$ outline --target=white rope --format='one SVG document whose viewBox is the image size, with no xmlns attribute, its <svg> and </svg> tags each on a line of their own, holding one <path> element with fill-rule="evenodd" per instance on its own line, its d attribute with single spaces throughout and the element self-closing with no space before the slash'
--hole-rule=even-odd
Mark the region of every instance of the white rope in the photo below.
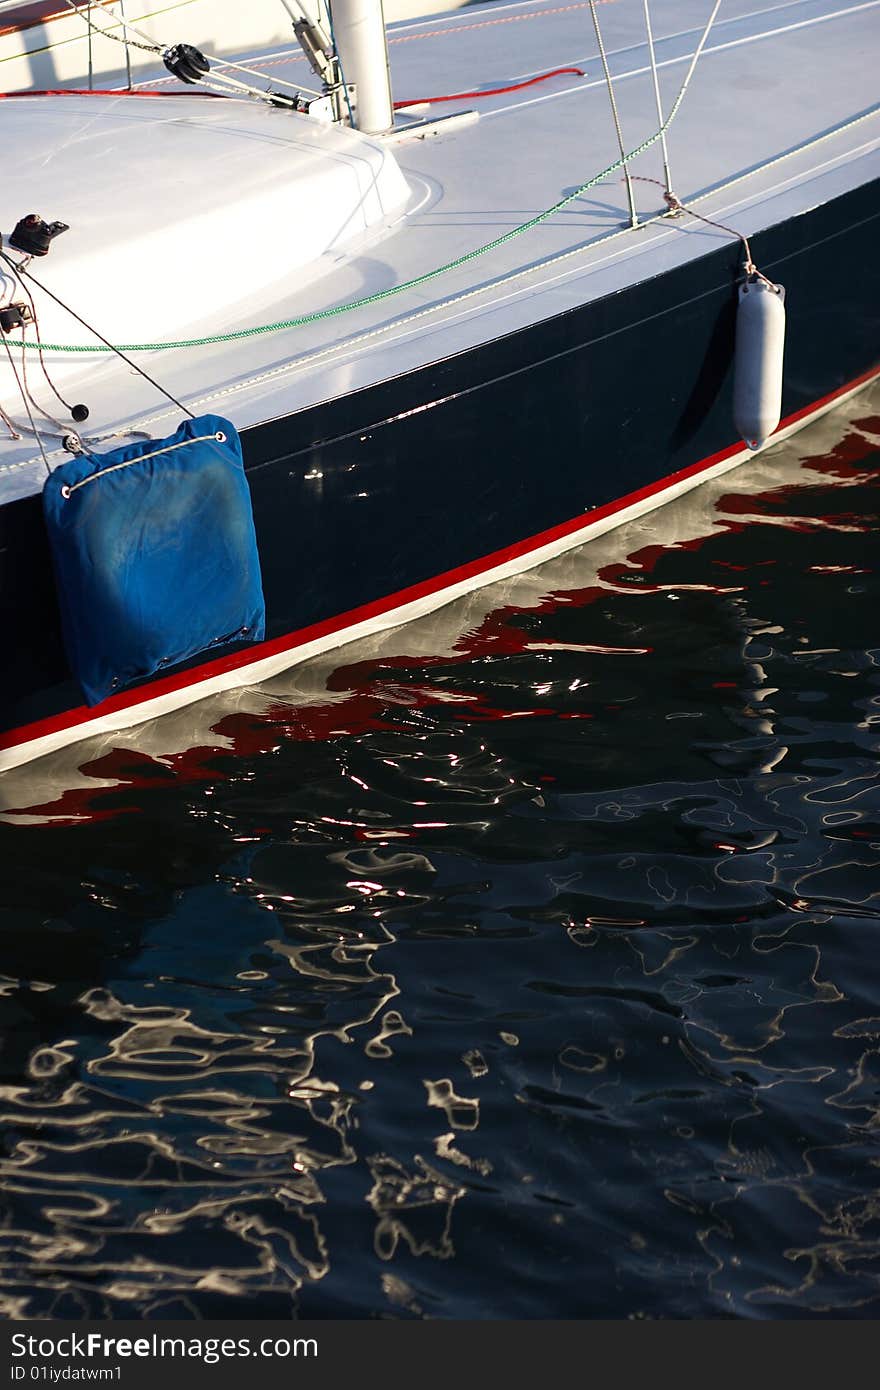
<svg viewBox="0 0 880 1390">
<path fill-rule="evenodd" d="M 242 95 L 274 104 L 275 99 L 293 104 L 293 98 L 279 95 L 276 99 L 268 93 L 254 88 L 212 67 L 195 85 L 213 89 L 227 95 Z"/>
<path fill-rule="evenodd" d="M 91 38 L 93 33 L 126 46 L 126 55 L 131 46 L 163 58 L 166 49 L 129 20 L 123 19 L 123 34 L 119 35 L 95 23 L 89 14 L 72 0 L 63 0 L 69 9 L 88 25 L 90 58 L 91 66 Z M 292 106 L 294 101 L 281 96 L 275 97 L 211 67 L 209 80 L 206 74 L 199 84 L 210 88 L 212 83 L 217 84 L 214 89 L 225 95 L 242 94 L 274 105 L 279 100 L 289 100 Z M 236 68 L 261 78 L 265 76 L 226 59 L 221 66 Z M 285 80 L 277 79 L 285 86 L 291 87 L 295 91 L 304 90 Z M 138 42 L 128 37 L 128 29 L 144 42 Z M 232 91 L 223 91 L 223 84 Z M 90 90 L 92 85 L 90 65 Z M 92 8 L 90 0 L 88 10 Z"/>
<path fill-rule="evenodd" d="M 123 22 L 123 26 L 125 30 L 129 29 L 139 37 L 144 43 L 138 44 L 126 37 L 121 37 L 94 24 L 92 20 L 84 15 L 79 5 L 72 0 L 64 0 L 68 7 L 78 13 L 97 33 L 121 43 L 129 44 L 134 47 L 145 47 L 147 51 L 161 53 L 162 47 L 150 36 L 129 20 Z M 91 11 L 92 5 L 90 1 L 88 10 Z"/>
<path fill-rule="evenodd" d="M 262 80 L 266 80 L 266 74 L 243 64 L 227 59 L 215 59 L 212 69 L 212 73 L 216 73 L 218 67 L 225 69 L 229 68 L 249 74 Z M 321 96 L 321 92 L 276 76 L 270 80 L 289 88 L 296 93 L 307 92 L 311 95 Z M 252 92 L 253 88 L 245 87 Z M 217 76 L 224 75 L 217 72 Z"/>
<path fill-rule="evenodd" d="M 681 87 L 675 103 L 676 107 L 680 104 L 685 94 L 714 22 L 721 4 L 721 0 L 715 0 L 714 6 L 693 56 L 690 66 Z"/>
<path fill-rule="evenodd" d="M 219 431 L 212 434 L 187 439 L 109 466 L 84 477 L 74 484 L 61 486 L 61 495 L 67 499 L 78 489 L 113 472 L 174 451 L 192 444 L 210 441 L 225 443 L 227 438 L 225 433 Z"/>
<path fill-rule="evenodd" d="M 127 37 L 122 37 L 94 23 L 93 19 L 73 0 L 63 0 L 69 10 L 83 20 L 88 27 L 90 31 L 117 42 L 156 54 L 161 54 L 161 47 L 129 22 L 125 25 L 147 42 L 139 43 Z M 92 7 L 90 2 L 88 8 L 90 12 Z"/>
</svg>

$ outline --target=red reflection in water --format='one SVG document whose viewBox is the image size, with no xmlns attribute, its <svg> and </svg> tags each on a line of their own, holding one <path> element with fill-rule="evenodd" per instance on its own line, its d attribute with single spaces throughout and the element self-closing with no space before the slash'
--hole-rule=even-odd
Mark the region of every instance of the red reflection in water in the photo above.
<svg viewBox="0 0 880 1390">
<path fill-rule="evenodd" d="M 339 665 L 327 679 L 328 702 L 302 705 L 280 699 L 268 705 L 263 691 L 259 710 L 236 710 L 217 717 L 191 747 L 157 758 L 128 747 L 114 747 L 80 766 L 82 776 L 112 782 L 112 787 L 74 787 L 20 813 L 56 823 L 84 824 L 141 811 L 141 798 L 129 801 L 125 793 L 141 793 L 159 785 L 217 783 L 235 775 L 234 760 L 271 755 L 289 741 L 320 742 L 398 728 L 395 709 L 420 710 L 441 704 L 455 704 L 455 718 L 463 724 L 539 718 L 595 719 L 591 711 L 559 711 L 545 705 L 503 709 L 488 703 L 483 691 L 458 689 L 453 693 L 431 682 L 431 672 L 488 658 L 567 649 L 565 642 L 535 641 L 524 618 L 551 614 L 565 608 L 584 608 L 617 593 L 632 596 L 692 590 L 720 595 L 742 593 L 744 586 L 719 583 L 662 582 L 656 575 L 661 564 L 677 551 L 694 553 L 719 536 L 737 534 L 762 521 L 797 531 L 821 529 L 867 531 L 871 518 L 830 508 L 828 514 L 792 515 L 804 487 L 789 484 L 760 492 L 724 494 L 717 503 L 715 525 L 704 535 L 667 545 L 651 543 L 597 570 L 595 582 L 581 588 L 553 591 L 527 605 L 507 604 L 485 615 L 476 627 L 463 631 L 450 650 L 433 656 L 402 653 Z M 859 420 L 830 452 L 803 460 L 802 467 L 847 482 L 873 480 L 880 472 L 857 466 L 877 451 L 880 415 Z M 713 557 L 710 565 L 733 575 L 777 565 L 773 557 L 744 564 Z M 616 648 L 591 645 L 576 649 L 592 655 L 651 655 L 651 647 Z M 394 679 L 396 674 L 418 671 L 425 678 L 413 684 Z M 736 681 L 716 681 L 714 690 L 736 690 Z M 810 487 L 811 500 L 821 502 L 823 488 Z M 620 705 L 601 706 L 605 718 L 619 711 Z M 358 829 L 358 838 L 370 839 L 380 832 Z"/>
<path fill-rule="evenodd" d="M 876 469 L 865 469 L 863 461 L 875 453 L 880 439 L 880 416 L 869 416 L 852 423 L 853 427 L 830 452 L 803 460 L 803 466 L 809 470 L 826 474 L 842 480 L 870 480 L 880 475 Z M 876 436 L 872 439 L 865 436 Z"/>
</svg>

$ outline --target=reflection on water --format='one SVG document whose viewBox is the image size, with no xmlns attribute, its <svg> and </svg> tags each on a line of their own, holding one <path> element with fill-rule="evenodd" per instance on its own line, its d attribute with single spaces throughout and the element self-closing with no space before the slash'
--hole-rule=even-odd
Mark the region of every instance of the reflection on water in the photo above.
<svg viewBox="0 0 880 1390">
<path fill-rule="evenodd" d="M 871 965 L 878 918 L 876 551 L 880 398 L 875 393 L 729 478 L 529 575 L 272 681 L 13 774 L 1 784 L 0 1112 L 0 1311 L 7 1316 L 740 1316 L 871 1315 L 880 1296 L 880 1204 L 877 1187 L 880 991 Z"/>
</svg>

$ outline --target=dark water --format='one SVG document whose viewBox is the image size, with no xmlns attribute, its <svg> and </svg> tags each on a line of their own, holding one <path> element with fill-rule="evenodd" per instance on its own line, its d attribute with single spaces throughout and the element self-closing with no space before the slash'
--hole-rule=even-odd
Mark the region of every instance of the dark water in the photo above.
<svg viewBox="0 0 880 1390">
<path fill-rule="evenodd" d="M 0 1282 L 6 1316 L 776 1317 L 875 1315 L 880 1294 L 880 1059 L 877 520 L 880 432 L 877 395 L 701 494 L 698 517 L 672 508 L 508 588 L 415 627 L 199 713 L 183 738 L 180 719 L 68 755 L 64 769 L 31 769 L 29 816 L 9 807 L 1 825 Z"/>
</svg>

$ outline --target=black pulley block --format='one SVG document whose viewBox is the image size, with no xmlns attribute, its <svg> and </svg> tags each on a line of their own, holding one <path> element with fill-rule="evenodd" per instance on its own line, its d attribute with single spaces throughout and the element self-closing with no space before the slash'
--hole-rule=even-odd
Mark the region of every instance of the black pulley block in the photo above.
<svg viewBox="0 0 880 1390">
<path fill-rule="evenodd" d="M 198 83 L 210 69 L 209 61 L 202 52 L 192 45 L 180 43 L 165 50 L 162 54 L 162 60 L 167 70 L 182 81 L 189 84 Z"/>
<path fill-rule="evenodd" d="M 0 309 L 0 332 L 8 335 L 17 328 L 21 328 L 31 321 L 32 316 L 27 305 L 18 303 L 7 305 Z"/>
<path fill-rule="evenodd" d="M 58 221 L 47 224 L 38 214 L 29 214 L 18 221 L 8 239 L 10 245 L 28 255 L 35 256 L 45 256 L 49 251 L 53 239 L 68 229 L 68 224 Z"/>
</svg>

